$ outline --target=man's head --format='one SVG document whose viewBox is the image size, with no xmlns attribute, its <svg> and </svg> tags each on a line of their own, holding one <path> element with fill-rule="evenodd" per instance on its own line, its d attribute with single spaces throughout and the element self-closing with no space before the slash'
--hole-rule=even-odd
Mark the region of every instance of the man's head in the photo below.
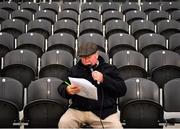
<svg viewBox="0 0 180 129">
<path fill-rule="evenodd" d="M 97 64 L 98 60 L 98 56 L 99 56 L 98 52 L 98 48 L 96 44 L 92 43 L 82 43 L 78 49 L 78 56 L 80 57 L 81 61 L 84 65 L 90 65 L 92 66 Z"/>
</svg>

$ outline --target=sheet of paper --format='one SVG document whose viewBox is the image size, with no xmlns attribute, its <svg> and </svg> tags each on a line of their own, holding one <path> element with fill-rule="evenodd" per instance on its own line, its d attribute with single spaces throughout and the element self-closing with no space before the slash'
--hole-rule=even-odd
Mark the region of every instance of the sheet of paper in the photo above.
<svg viewBox="0 0 180 129">
<path fill-rule="evenodd" d="M 75 78 L 69 77 L 69 79 L 71 83 L 72 84 L 80 86 L 80 90 L 81 89 L 79 93 L 77 93 L 77 95 L 85 97 L 91 99 L 98 100 L 97 92 L 97 88 L 90 82 L 87 80 L 83 78 Z"/>
</svg>

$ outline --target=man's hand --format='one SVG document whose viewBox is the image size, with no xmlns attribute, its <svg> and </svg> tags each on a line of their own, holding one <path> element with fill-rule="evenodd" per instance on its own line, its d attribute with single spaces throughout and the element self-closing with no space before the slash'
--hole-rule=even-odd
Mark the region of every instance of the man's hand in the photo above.
<svg viewBox="0 0 180 129">
<path fill-rule="evenodd" d="M 66 88 L 67 93 L 71 95 L 73 95 L 79 92 L 80 92 L 80 87 L 78 86 L 72 85 L 68 85 Z"/>
<path fill-rule="evenodd" d="M 97 82 L 101 82 L 102 84 L 103 80 L 103 74 L 101 72 L 97 71 L 93 71 L 92 74 L 93 79 L 97 81 Z"/>
</svg>

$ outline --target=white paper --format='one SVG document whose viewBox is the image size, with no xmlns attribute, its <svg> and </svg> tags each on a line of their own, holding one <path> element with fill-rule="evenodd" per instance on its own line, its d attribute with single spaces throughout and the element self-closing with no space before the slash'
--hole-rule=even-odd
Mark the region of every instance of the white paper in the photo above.
<svg viewBox="0 0 180 129">
<path fill-rule="evenodd" d="M 86 98 L 97 100 L 98 100 L 97 93 L 97 89 L 92 83 L 87 80 L 83 78 L 76 78 L 68 77 L 71 83 L 71 84 L 76 85 L 80 87 L 80 91 L 81 92 L 77 93 L 77 95 L 82 96 Z"/>
</svg>

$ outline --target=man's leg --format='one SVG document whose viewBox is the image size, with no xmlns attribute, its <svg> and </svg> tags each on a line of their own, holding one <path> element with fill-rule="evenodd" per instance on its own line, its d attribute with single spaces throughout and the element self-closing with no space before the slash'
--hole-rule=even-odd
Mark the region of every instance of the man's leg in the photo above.
<svg viewBox="0 0 180 129">
<path fill-rule="evenodd" d="M 101 125 L 100 118 L 91 112 L 89 112 L 89 116 L 90 120 L 89 118 L 90 122 L 89 120 L 90 124 L 89 122 L 90 126 L 92 126 L 94 128 L 102 128 L 102 126 L 105 128 L 114 128 L 123 129 L 121 122 L 120 122 L 118 113 L 115 113 L 109 116 L 103 120 L 102 121 L 101 119 L 102 123 Z"/>
<path fill-rule="evenodd" d="M 58 124 L 58 128 L 79 128 L 84 120 L 83 116 L 84 116 L 83 112 L 81 111 L 69 108 L 63 115 L 60 119 Z"/>
</svg>

